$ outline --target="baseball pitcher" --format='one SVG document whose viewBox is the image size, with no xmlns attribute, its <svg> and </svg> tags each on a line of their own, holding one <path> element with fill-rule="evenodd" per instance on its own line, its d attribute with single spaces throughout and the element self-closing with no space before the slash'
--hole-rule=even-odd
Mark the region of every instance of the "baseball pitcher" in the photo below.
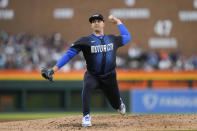
<svg viewBox="0 0 197 131">
<path fill-rule="evenodd" d="M 77 55 L 81 50 L 83 54 L 86 61 L 87 70 L 84 75 L 82 94 L 82 101 L 83 111 L 82 126 L 86 127 L 87 126 L 92 126 L 91 122 L 90 111 L 90 105 L 91 95 L 93 90 L 98 89 L 102 90 L 113 108 L 120 112 L 120 114 L 125 115 L 126 113 L 126 109 L 125 105 L 120 97 L 119 90 L 117 82 L 115 67 L 116 67 L 116 53 L 118 48 L 123 46 L 128 43 L 131 39 L 130 34 L 126 28 L 122 23 L 121 20 L 111 15 L 109 17 L 109 21 L 114 24 L 117 25 L 120 32 L 119 36 L 112 35 L 108 35 L 104 34 L 105 21 L 103 16 L 100 14 L 93 14 L 89 19 L 93 33 L 87 36 L 82 37 L 72 44 L 68 50 L 57 63 L 54 67 L 50 69 L 44 68 L 41 70 L 43 78 L 53 81 L 52 75 L 68 62 L 76 55 Z"/>
</svg>

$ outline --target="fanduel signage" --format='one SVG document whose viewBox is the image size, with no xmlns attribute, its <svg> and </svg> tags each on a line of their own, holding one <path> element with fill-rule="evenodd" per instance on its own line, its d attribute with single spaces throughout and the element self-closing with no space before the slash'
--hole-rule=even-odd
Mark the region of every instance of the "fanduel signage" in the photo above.
<svg viewBox="0 0 197 131">
<path fill-rule="evenodd" d="M 134 90 L 132 91 L 131 92 L 131 108 L 130 108 L 132 113 L 197 113 L 197 90 Z"/>
</svg>

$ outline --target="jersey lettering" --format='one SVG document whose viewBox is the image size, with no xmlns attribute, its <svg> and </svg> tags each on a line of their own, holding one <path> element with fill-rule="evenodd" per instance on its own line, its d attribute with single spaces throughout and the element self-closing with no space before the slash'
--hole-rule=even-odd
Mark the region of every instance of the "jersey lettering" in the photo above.
<svg viewBox="0 0 197 131">
<path fill-rule="evenodd" d="M 113 43 L 112 43 L 105 45 L 101 45 L 91 46 L 91 53 L 96 53 L 107 52 L 113 50 Z"/>
</svg>

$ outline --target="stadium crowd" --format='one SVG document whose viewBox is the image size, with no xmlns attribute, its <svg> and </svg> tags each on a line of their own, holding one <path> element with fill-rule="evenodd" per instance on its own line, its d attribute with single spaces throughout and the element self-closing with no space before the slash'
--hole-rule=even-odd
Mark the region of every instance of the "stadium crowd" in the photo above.
<svg viewBox="0 0 197 131">
<path fill-rule="evenodd" d="M 16 35 L 11 35 L 5 32 L 1 31 L 0 34 L 0 69 L 23 69 L 29 71 L 36 69 L 40 70 L 43 67 L 49 67 L 55 64 L 61 57 L 66 51 L 69 47 L 69 42 L 63 41 L 60 33 L 55 33 L 49 37 L 44 36 L 42 37 L 38 36 L 34 36 L 26 33 L 20 33 Z M 197 70 L 197 56 L 191 56 L 187 58 L 180 52 L 167 53 L 164 51 L 146 51 L 139 47 L 134 42 L 129 46 L 128 53 L 117 56 L 117 67 L 122 69 L 141 69 L 150 70 L 154 69 L 159 70 L 171 69 L 176 70 Z M 68 71 L 72 69 L 80 70 L 85 68 L 85 64 L 83 59 L 82 54 L 78 55 L 65 66 L 61 69 L 64 71 Z"/>
</svg>

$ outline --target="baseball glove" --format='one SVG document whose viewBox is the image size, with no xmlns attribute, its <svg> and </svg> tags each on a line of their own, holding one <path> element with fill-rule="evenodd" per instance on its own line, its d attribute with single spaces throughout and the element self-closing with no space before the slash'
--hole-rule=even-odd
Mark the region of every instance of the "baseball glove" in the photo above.
<svg viewBox="0 0 197 131">
<path fill-rule="evenodd" d="M 41 73 L 42 77 L 43 77 L 48 80 L 52 82 L 54 82 L 53 76 L 51 76 L 55 73 L 54 72 L 52 69 L 48 69 L 44 67 L 41 69 Z"/>
</svg>

